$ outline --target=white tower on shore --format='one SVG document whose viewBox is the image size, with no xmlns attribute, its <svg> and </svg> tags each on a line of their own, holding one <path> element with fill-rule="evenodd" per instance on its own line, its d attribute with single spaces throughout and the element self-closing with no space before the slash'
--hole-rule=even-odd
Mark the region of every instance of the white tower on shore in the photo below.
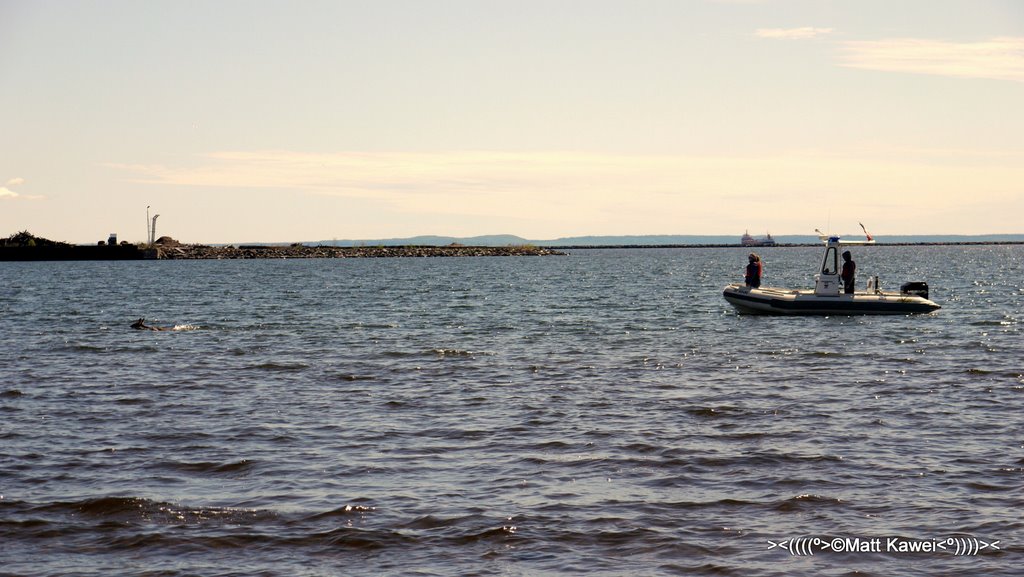
<svg viewBox="0 0 1024 577">
<path fill-rule="evenodd" d="M 150 239 L 149 244 L 151 245 L 155 243 L 156 237 L 156 221 L 160 215 L 158 214 L 152 217 L 150 232 Z"/>
<path fill-rule="evenodd" d="M 147 206 L 147 225 L 148 241 L 148 245 L 151 246 L 155 243 L 156 237 L 156 224 L 157 218 L 161 215 L 157 214 L 150 219 L 149 212 L 150 206 Z"/>
</svg>

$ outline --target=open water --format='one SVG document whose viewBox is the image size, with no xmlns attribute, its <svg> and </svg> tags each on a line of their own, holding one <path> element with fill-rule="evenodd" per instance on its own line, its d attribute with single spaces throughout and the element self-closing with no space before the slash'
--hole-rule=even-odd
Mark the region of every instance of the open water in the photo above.
<svg viewBox="0 0 1024 577">
<path fill-rule="evenodd" d="M 1024 566 L 1024 246 L 914 247 L 855 247 L 861 287 L 872 273 L 891 289 L 908 280 L 926 280 L 942 310 L 927 316 L 783 318 L 736 315 L 720 295 L 723 285 L 741 279 L 746 249 L 577 250 L 565 257 L 157 262 L 0 263 L 0 574 L 25 576 L 618 575 L 1020 575 Z M 767 285 L 809 287 L 818 248 L 763 248 Z M 180 331 L 133 331 L 127 326 L 140 316 Z"/>
</svg>

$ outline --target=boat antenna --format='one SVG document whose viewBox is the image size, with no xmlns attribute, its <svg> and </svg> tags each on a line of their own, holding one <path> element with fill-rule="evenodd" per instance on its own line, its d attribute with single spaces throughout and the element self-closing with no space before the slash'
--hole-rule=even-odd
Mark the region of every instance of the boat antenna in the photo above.
<svg viewBox="0 0 1024 577">
<path fill-rule="evenodd" d="M 868 241 L 872 241 L 874 240 L 870 233 L 868 233 L 868 232 L 863 224 L 864 223 L 859 223 Z"/>
</svg>

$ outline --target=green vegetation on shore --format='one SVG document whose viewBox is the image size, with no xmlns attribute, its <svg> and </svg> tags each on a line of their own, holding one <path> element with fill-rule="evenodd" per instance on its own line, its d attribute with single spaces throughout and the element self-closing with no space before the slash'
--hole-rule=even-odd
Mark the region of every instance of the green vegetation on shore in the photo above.
<svg viewBox="0 0 1024 577">
<path fill-rule="evenodd" d="M 0 240 L 0 247 L 22 248 L 51 247 L 73 247 L 70 244 L 51 240 L 35 236 L 27 231 L 22 231 Z"/>
</svg>

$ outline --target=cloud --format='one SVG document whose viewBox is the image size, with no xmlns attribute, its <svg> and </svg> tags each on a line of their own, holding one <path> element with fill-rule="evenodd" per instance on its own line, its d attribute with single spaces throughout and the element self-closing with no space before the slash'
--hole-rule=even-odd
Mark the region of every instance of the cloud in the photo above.
<svg viewBox="0 0 1024 577">
<path fill-rule="evenodd" d="M 282 150 L 217 152 L 199 158 L 189 166 L 141 165 L 108 165 L 124 173 L 129 181 L 151 185 L 196 187 L 239 203 L 257 194 L 279 196 L 298 206 L 303 195 L 320 195 L 352 200 L 352 206 L 371 203 L 399 216 L 461 218 L 468 222 L 519 221 L 543 230 L 602 230 L 606 235 L 653 229 L 713 233 L 724 223 L 746 218 L 736 213 L 736 205 L 722 199 L 745 198 L 744 211 L 764 221 L 797 226 L 820 223 L 821 203 L 809 199 L 828 198 L 837 203 L 858 203 L 853 213 L 875 215 L 879 206 L 898 205 L 891 209 L 900 214 L 923 205 L 952 209 L 970 200 L 995 205 L 1020 193 L 1018 183 L 1024 181 L 1024 152 L 965 155 L 953 150 L 892 150 L 888 148 L 844 151 L 786 150 L 751 156 L 605 154 L 571 151 L 494 152 L 486 151 L 308 153 Z M 971 182 L 975 194 L 965 198 L 963 182 Z"/>
<path fill-rule="evenodd" d="M 796 40 L 801 40 L 814 38 L 831 34 L 835 30 L 832 28 L 800 27 L 787 29 L 777 28 L 763 28 L 755 31 L 755 36 L 762 38 Z"/>
<path fill-rule="evenodd" d="M 615 156 L 570 152 L 494 152 L 490 151 L 305 153 L 289 151 L 227 151 L 206 155 L 194 166 L 134 165 L 108 165 L 132 175 L 130 181 L 152 184 L 227 189 L 272 190 L 282 194 L 304 193 L 374 201 L 387 204 L 407 213 L 434 214 L 457 212 L 477 216 L 500 214 L 545 219 L 557 218 L 551 210 L 575 210 L 597 219 L 610 201 L 628 191 L 643 195 L 674 186 L 670 176 L 668 181 L 651 176 L 666 161 L 662 158 Z"/>
<path fill-rule="evenodd" d="M 25 179 L 17 177 L 7 181 L 5 186 L 0 186 L 0 199 L 25 199 L 29 200 L 43 198 L 35 195 L 26 195 L 20 194 L 11 189 L 24 184 L 25 183 Z"/>
<path fill-rule="evenodd" d="M 1024 82 L 1024 37 L 997 37 L 983 42 L 962 43 L 910 38 L 902 38 L 871 41 L 850 41 L 842 43 L 844 54 L 842 64 L 847 67 L 885 71 L 936 75 L 952 77 L 996 79 Z"/>
</svg>

